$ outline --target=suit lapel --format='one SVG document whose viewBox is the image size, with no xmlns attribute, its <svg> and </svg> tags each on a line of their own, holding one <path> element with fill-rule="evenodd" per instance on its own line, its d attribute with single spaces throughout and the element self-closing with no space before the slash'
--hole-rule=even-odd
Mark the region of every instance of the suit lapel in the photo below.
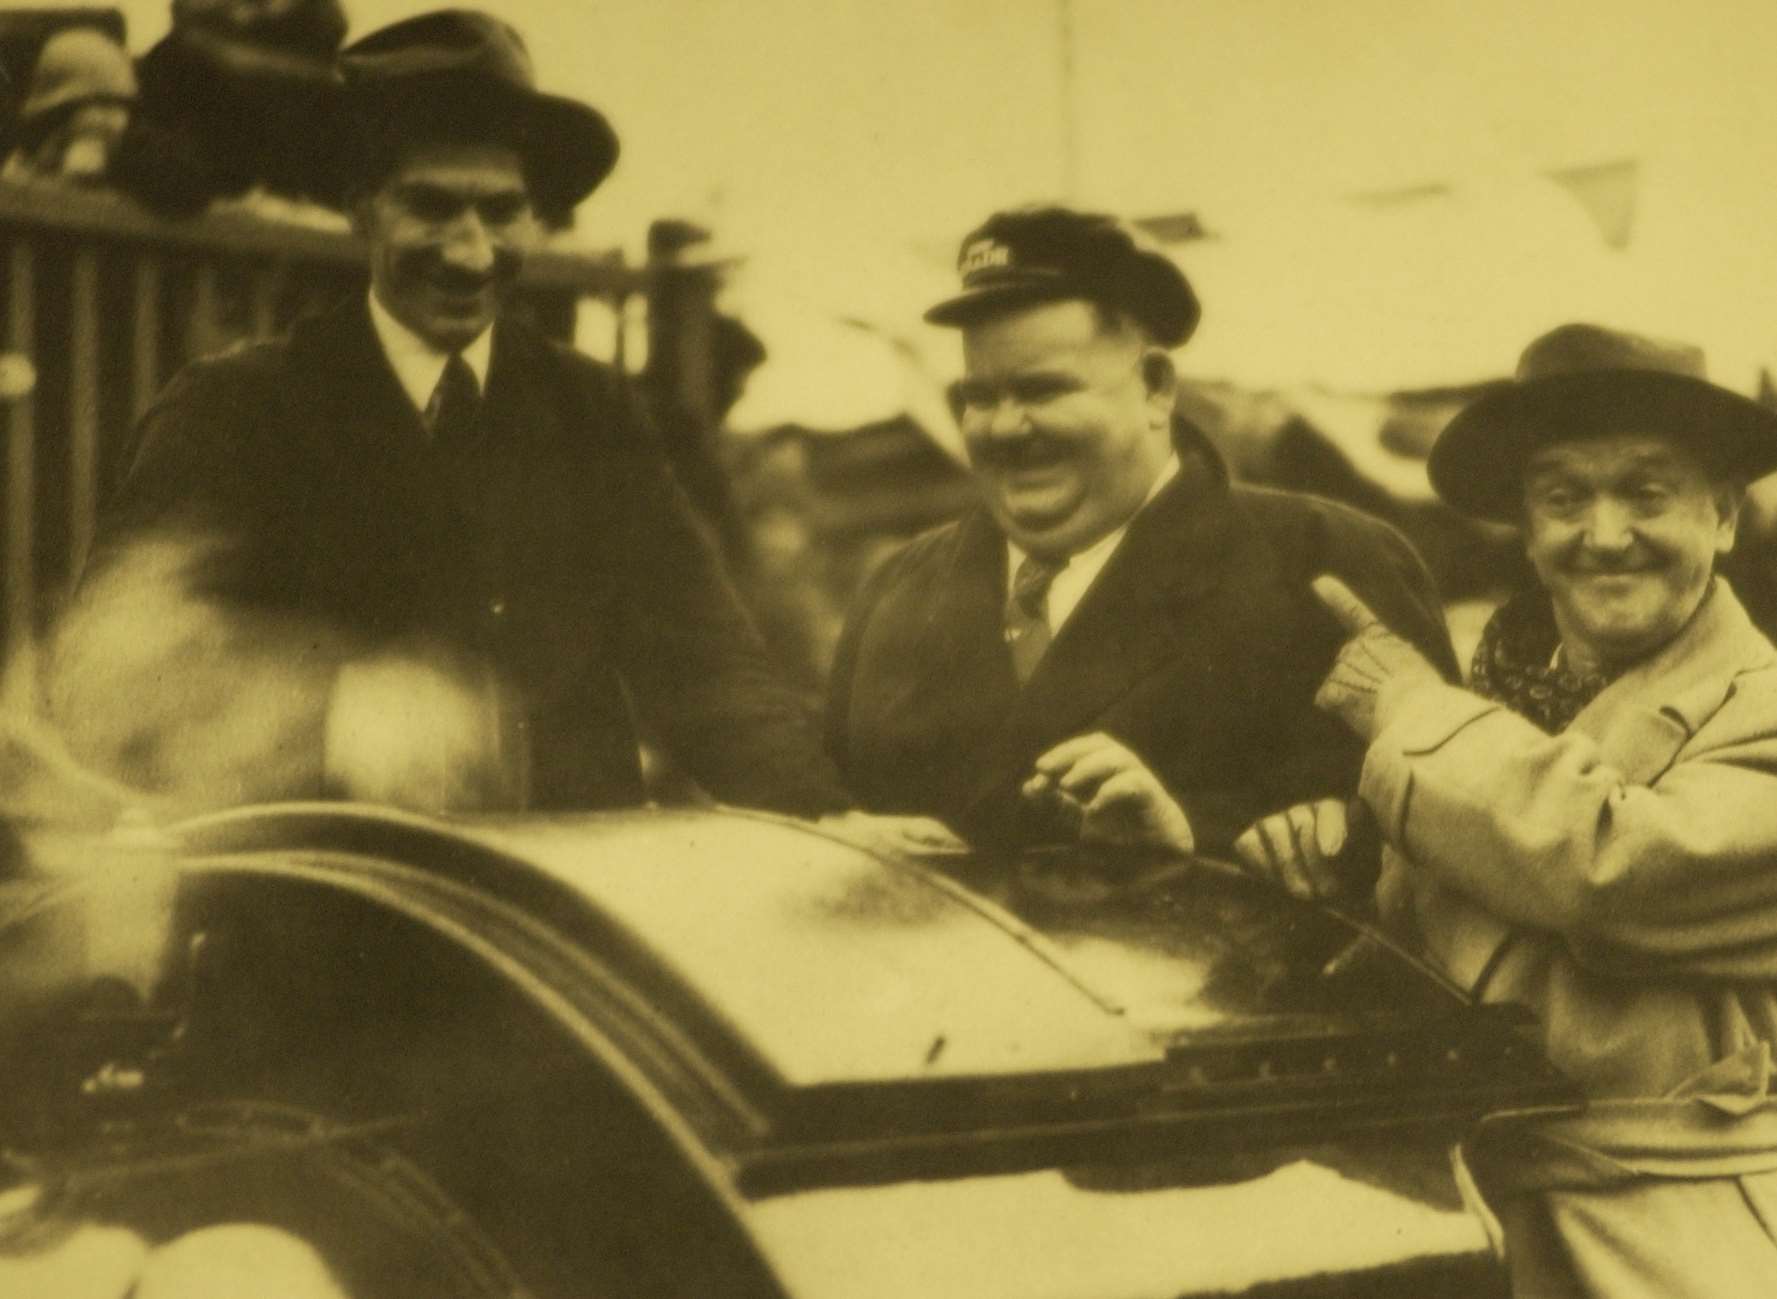
<svg viewBox="0 0 1777 1299">
<path fill-rule="evenodd" d="M 420 416 L 400 385 L 374 331 L 365 299 L 356 298 L 300 326 L 294 340 L 293 355 L 301 378 L 291 399 L 305 406 L 297 422 L 318 431 L 337 455 L 341 450 L 394 452 L 397 456 L 414 455 L 426 449 L 428 437 Z"/>
<path fill-rule="evenodd" d="M 1017 692 L 1000 618 L 1005 586 L 1005 542 L 986 511 L 977 507 L 911 556 L 900 580 L 885 581 L 869 609 L 851 673 L 852 688 L 844 723 L 848 761 L 864 792 L 902 806 L 961 812 L 976 775 L 997 740 Z"/>
<path fill-rule="evenodd" d="M 904 677 L 906 696 L 887 705 L 892 710 L 913 714 L 936 705 L 952 715 L 938 728 L 952 733 L 984 737 L 989 748 L 1018 692 L 1003 634 L 1003 608 L 1006 597 L 1006 552 L 1004 539 L 986 511 L 976 510 L 961 520 L 950 566 L 922 620 L 921 628 L 908 661 L 916 668 Z M 984 755 L 978 751 L 968 754 L 962 770 L 974 770 Z"/>
<path fill-rule="evenodd" d="M 370 626 L 401 628 L 459 618 L 475 601 L 485 561 L 475 510 L 487 477 L 478 463 L 450 463 L 435 454 L 420 415 L 396 378 L 373 328 L 365 300 L 361 296 L 299 326 L 292 343 L 285 427 L 309 506 L 304 580 L 311 588 L 352 609 Z"/>
<path fill-rule="evenodd" d="M 558 390 L 544 362 L 545 350 L 538 338 L 504 321 L 496 322 L 484 406 L 486 425 L 484 432 L 486 446 L 510 446 L 537 442 L 539 431 L 556 428 L 562 423 Z"/>
<path fill-rule="evenodd" d="M 1218 467 L 1201 454 L 1187 454 L 1176 479 L 1131 521 L 1125 537 L 1057 635 L 982 756 L 970 802 L 991 798 L 1010 781 L 1021 780 L 1035 754 L 1088 728 L 1120 698 L 1157 667 L 1187 651 L 1195 638 L 1194 610 L 1224 579 L 1223 556 L 1236 525 L 1232 498 Z"/>
<path fill-rule="evenodd" d="M 1572 727 L 1597 740 L 1603 758 L 1634 784 L 1650 784 L 1670 766 L 1681 749 L 1725 702 L 1736 674 L 1771 659 L 1772 645 L 1756 630 L 1729 585 L 1718 577 L 1709 596 L 1680 636 L 1653 657 L 1619 676 L 1576 717 Z"/>
</svg>

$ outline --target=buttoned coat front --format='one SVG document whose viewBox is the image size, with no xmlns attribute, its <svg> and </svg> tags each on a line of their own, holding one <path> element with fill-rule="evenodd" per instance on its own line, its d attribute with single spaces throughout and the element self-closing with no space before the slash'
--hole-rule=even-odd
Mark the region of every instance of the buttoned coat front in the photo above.
<svg viewBox="0 0 1777 1299">
<path fill-rule="evenodd" d="M 1320 570 L 1339 574 L 1392 624 L 1454 675 L 1454 664 L 1432 580 L 1409 545 L 1387 525 L 1327 500 L 1231 485 L 1220 460 L 1198 433 L 1183 425 L 1176 432 L 1181 471 L 1138 515 L 1021 690 L 1003 634 L 1008 565 L 1005 537 L 983 509 L 911 542 L 868 579 L 854 604 L 836 658 L 829 699 L 829 745 L 857 796 L 873 810 L 936 815 L 978 842 L 1017 845 L 1059 833 L 1019 797 L 1036 757 L 1058 742 L 1086 732 L 1107 731 L 1137 752 L 1181 800 L 1201 849 L 1223 850 L 1257 817 L 1306 798 L 1349 793 L 1355 786 L 1362 748 L 1311 703 L 1342 636 L 1307 584 Z"/>
<path fill-rule="evenodd" d="M 292 337 L 186 367 L 143 419 L 137 455 L 110 508 L 64 635 L 51 693 L 70 739 L 87 758 L 156 787 L 178 781 L 176 755 L 197 749 L 207 699 L 257 690 L 281 709 L 288 739 L 270 764 L 235 763 L 213 801 L 320 794 L 320 730 L 334 671 L 348 659 L 421 643 L 493 670 L 517 703 L 533 807 L 591 807 L 637 802 L 643 796 L 631 706 L 712 794 L 729 801 L 795 812 L 827 811 L 847 802 L 812 724 L 780 681 L 618 374 L 512 320 L 496 324 L 479 442 L 459 452 L 435 447 L 387 363 L 361 298 L 298 326 Z M 155 655 L 112 636 L 97 650 L 81 630 L 104 623 L 105 574 L 170 538 L 192 554 L 178 582 L 218 617 L 218 647 Z M 279 631 L 259 673 L 247 626 Z M 202 735 L 206 753 L 229 735 Z"/>
</svg>

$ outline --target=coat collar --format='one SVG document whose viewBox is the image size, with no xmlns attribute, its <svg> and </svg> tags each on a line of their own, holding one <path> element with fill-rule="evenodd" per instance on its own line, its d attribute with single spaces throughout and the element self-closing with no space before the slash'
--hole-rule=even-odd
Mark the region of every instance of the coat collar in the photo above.
<svg viewBox="0 0 1777 1299">
<path fill-rule="evenodd" d="M 1725 578 L 1716 577 L 1707 596 L 1680 635 L 1661 650 L 1616 678 L 1576 717 L 1571 727 L 1596 739 L 1605 755 L 1633 780 L 1649 781 L 1667 766 L 1678 751 L 1723 706 L 1739 674 L 1777 662 L 1777 649 L 1758 631 Z"/>
<path fill-rule="evenodd" d="M 453 352 L 440 349 L 418 335 L 395 317 L 381 302 L 372 290 L 366 292 L 368 312 L 378 343 L 408 398 L 418 411 L 425 411 L 451 356 L 461 356 L 473 375 L 479 392 L 486 392 L 492 351 L 493 331 L 491 325 L 467 345 Z"/>
<path fill-rule="evenodd" d="M 298 373 L 296 402 L 313 403 L 316 413 L 335 429 L 362 429 L 364 436 L 384 446 L 408 451 L 423 449 L 429 441 L 422 418 L 399 381 L 372 323 L 367 296 L 356 295 L 299 324 L 292 335 L 291 358 Z M 534 358 L 541 345 L 521 326 L 502 317 L 494 324 L 485 393 L 495 408 L 512 396 L 533 397 Z"/>
<path fill-rule="evenodd" d="M 366 297 L 356 297 L 300 324 L 292 337 L 292 363 L 299 372 L 301 392 L 296 395 L 298 401 L 313 401 L 324 409 L 337 427 L 376 428 L 375 440 L 400 446 L 423 447 L 426 436 L 420 413 L 407 397 L 385 353 L 372 322 Z"/>
<path fill-rule="evenodd" d="M 1223 582 L 1228 538 L 1239 524 L 1225 470 L 1211 447 L 1181 445 L 1179 475 L 1133 518 L 1123 539 L 1015 700 L 979 769 L 973 799 L 990 797 L 1027 766 L 1032 753 L 1087 726 L 1161 663 L 1176 657 L 1190 640 L 1193 607 Z M 960 531 L 954 578 L 944 586 L 951 600 L 967 601 L 968 608 L 935 608 L 936 619 L 960 614 L 954 634 L 1000 639 L 1005 593 L 1005 540 L 983 510 L 966 518 Z"/>
</svg>

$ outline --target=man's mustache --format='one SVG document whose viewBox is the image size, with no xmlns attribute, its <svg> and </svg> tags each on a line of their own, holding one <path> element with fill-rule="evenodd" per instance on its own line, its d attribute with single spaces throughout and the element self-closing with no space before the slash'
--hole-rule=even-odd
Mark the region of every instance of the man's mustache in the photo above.
<svg viewBox="0 0 1777 1299">
<path fill-rule="evenodd" d="M 1031 434 L 1012 439 L 983 439 L 971 445 L 971 456 L 977 464 L 1004 469 L 1046 466 L 1071 457 L 1072 449 L 1065 440 L 1042 434 Z"/>
<path fill-rule="evenodd" d="M 517 279 L 523 260 L 517 253 L 506 250 L 496 250 L 489 268 L 479 272 L 451 264 L 435 251 L 416 252 L 403 261 L 402 270 L 411 277 L 421 279 L 448 293 L 466 295 L 478 292 L 490 286 L 509 283 Z"/>
</svg>

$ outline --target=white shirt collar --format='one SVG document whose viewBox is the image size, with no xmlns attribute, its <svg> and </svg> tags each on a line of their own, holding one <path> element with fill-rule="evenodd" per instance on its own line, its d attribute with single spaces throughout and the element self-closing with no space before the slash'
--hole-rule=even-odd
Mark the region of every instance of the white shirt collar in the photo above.
<svg viewBox="0 0 1777 1299">
<path fill-rule="evenodd" d="M 425 411 L 451 353 L 436 348 L 396 319 L 371 291 L 369 295 L 370 315 L 374 330 L 403 391 L 408 395 L 416 410 Z M 491 360 L 492 326 L 460 351 L 484 393 Z"/>
<path fill-rule="evenodd" d="M 1084 549 L 1070 556 L 1067 565 L 1054 578 L 1049 590 L 1047 602 L 1047 618 L 1052 634 L 1059 631 L 1118 547 L 1127 531 L 1130 520 L 1126 520 L 1124 524 Z M 1144 509 L 1179 472 L 1179 461 L 1175 453 L 1166 460 L 1137 513 Z M 1026 552 L 1008 540 L 1008 583 L 1026 557 Z"/>
</svg>

